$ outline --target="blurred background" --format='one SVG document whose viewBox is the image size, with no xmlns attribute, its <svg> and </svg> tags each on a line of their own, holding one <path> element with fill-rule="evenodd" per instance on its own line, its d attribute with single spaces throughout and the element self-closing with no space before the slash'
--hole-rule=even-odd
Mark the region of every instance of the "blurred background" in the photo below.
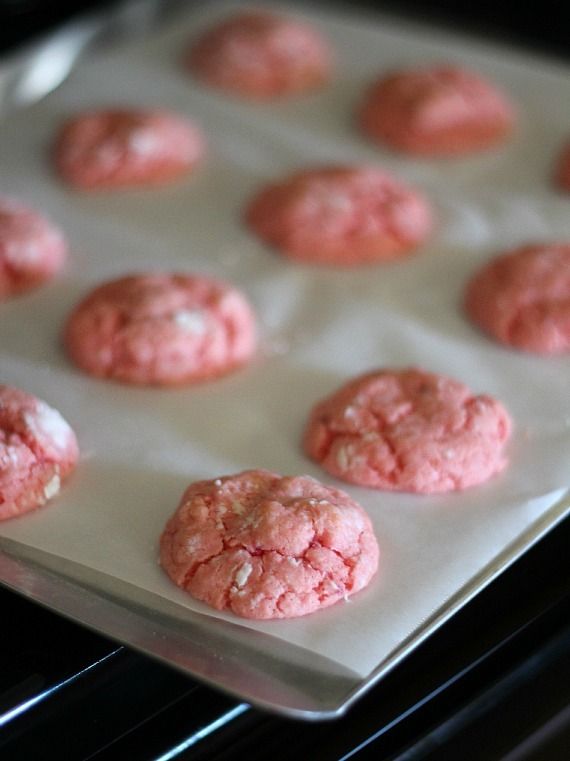
<svg viewBox="0 0 570 761">
<path fill-rule="evenodd" d="M 383 12 L 400 13 L 413 18 L 422 19 L 447 26 L 465 28 L 488 37 L 507 39 L 520 45 L 528 45 L 559 56 L 570 56 L 570 3 L 566 0 L 527 0 L 523 2 L 492 2 L 484 0 L 345 0 L 345 5 L 354 8 L 359 6 L 376 9 Z M 7 51 L 22 41 L 32 38 L 67 19 L 77 16 L 87 11 L 117 4 L 117 0 L 0 0 L 0 50 Z M 263 6 L 263 0 L 258 0 L 256 5 Z M 322 0 L 322 5 L 335 4 Z"/>
</svg>

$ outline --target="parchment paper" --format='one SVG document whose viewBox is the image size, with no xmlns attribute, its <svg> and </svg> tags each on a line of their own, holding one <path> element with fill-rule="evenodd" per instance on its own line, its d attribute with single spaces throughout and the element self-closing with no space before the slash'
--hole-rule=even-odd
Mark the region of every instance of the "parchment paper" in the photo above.
<svg viewBox="0 0 570 761">
<path fill-rule="evenodd" d="M 550 186 L 551 163 L 570 127 L 570 75 L 569 68 L 445 34 L 315 10 L 304 14 L 330 38 L 337 54 L 335 81 L 323 92 L 274 105 L 245 104 L 201 87 L 180 70 L 179 57 L 186 40 L 227 11 L 230 4 L 208 4 L 150 39 L 86 61 L 59 92 L 3 124 L 0 146 L 0 190 L 47 211 L 67 231 L 73 249 L 65 274 L 49 287 L 0 306 L 0 382 L 21 386 L 57 407 L 77 431 L 83 454 L 78 471 L 55 502 L 31 515 L 2 524 L 0 535 L 98 569 L 179 603 L 181 617 L 190 609 L 237 622 L 191 599 L 172 585 L 157 565 L 157 538 L 188 482 L 257 467 L 334 481 L 303 456 L 298 442 L 309 407 L 354 374 L 379 366 L 419 366 L 464 380 L 474 391 L 493 394 L 507 405 L 517 426 L 509 448 L 510 468 L 487 484 L 463 493 L 434 497 L 387 494 L 340 484 L 371 514 L 381 549 L 380 570 L 369 588 L 346 603 L 298 620 L 243 624 L 328 656 L 364 677 L 428 616 L 551 506 L 569 485 L 570 423 L 570 358 L 538 358 L 499 347 L 473 329 L 460 312 L 461 291 L 468 276 L 499 249 L 527 241 L 570 239 L 570 197 L 557 194 Z M 225 277 L 247 291 L 259 314 L 263 349 L 248 369 L 215 383 L 175 390 L 135 389 L 84 377 L 65 359 L 59 340 L 63 320 L 78 298 L 102 279 L 146 269 L 196 271 Z M 376 162 L 422 188 L 436 205 L 438 232 L 417 255 L 399 263 L 346 271 L 291 264 L 256 241 L 241 225 L 241 208 L 259 185 L 307 164 Z M 513 141 L 495 152 L 453 161 L 415 161 L 367 144 L 353 128 L 352 115 L 367 83 L 381 70 L 431 60 L 449 60 L 476 68 L 509 92 L 519 106 L 519 125 Z M 47 154 L 55 129 L 69 113 L 111 104 L 167 107 L 197 119 L 209 137 L 209 159 L 194 177 L 176 186 L 159 190 L 81 196 L 65 189 L 51 173 Z"/>
</svg>

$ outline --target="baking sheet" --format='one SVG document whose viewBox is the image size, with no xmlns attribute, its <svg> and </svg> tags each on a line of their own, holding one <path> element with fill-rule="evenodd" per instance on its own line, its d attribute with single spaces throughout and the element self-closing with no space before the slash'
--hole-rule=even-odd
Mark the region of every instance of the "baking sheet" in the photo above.
<svg viewBox="0 0 570 761">
<path fill-rule="evenodd" d="M 301 651 L 318 654 L 329 669 L 363 681 L 444 610 L 489 567 L 496 572 L 565 512 L 558 505 L 568 485 L 570 443 L 569 358 L 534 358 L 495 346 L 467 323 L 458 309 L 462 285 L 471 272 L 500 248 L 527 241 L 570 239 L 569 201 L 549 188 L 551 162 L 568 129 L 569 69 L 436 32 L 422 32 L 380 19 L 374 24 L 319 9 L 303 13 L 330 38 L 337 53 L 336 81 L 321 93 L 274 105 L 245 104 L 199 87 L 178 66 L 182 44 L 236 4 L 216 3 L 182 16 L 172 28 L 80 65 L 63 89 L 4 123 L 0 148 L 0 189 L 46 210 L 68 232 L 73 254 L 65 275 L 46 289 L 3 305 L 0 326 L 0 378 L 45 398 L 65 415 L 78 433 L 83 455 L 81 465 L 60 498 L 44 510 L 0 527 L 12 553 L 35 547 L 62 568 L 71 577 L 92 574 L 91 587 L 127 601 L 139 589 L 151 616 L 166 602 L 169 618 L 216 633 L 224 618 L 243 639 L 258 631 L 270 650 L 289 642 L 292 662 Z M 157 565 L 157 537 L 188 482 L 257 466 L 291 474 L 308 473 L 330 484 L 334 481 L 303 456 L 298 442 L 309 407 L 353 374 L 376 367 L 411 365 L 449 374 L 504 401 L 516 421 L 510 449 L 511 468 L 488 484 L 464 493 L 432 497 L 378 493 L 341 484 L 372 516 L 382 553 L 379 573 L 369 588 L 345 603 L 301 620 L 254 623 L 217 613 L 172 587 Z M 134 389 L 88 379 L 69 365 L 58 342 L 61 325 L 70 308 L 85 291 L 103 279 L 146 269 L 180 269 L 219 275 L 245 289 L 259 312 L 263 346 L 257 361 L 246 370 L 210 385 L 172 390 Z M 261 183 L 307 164 L 327 163 L 379 163 L 422 188 L 436 204 L 438 232 L 417 256 L 400 263 L 347 272 L 291 264 L 256 242 L 240 224 L 242 206 Z M 353 129 L 352 114 L 367 82 L 383 69 L 443 58 L 475 67 L 509 91 L 521 110 L 515 140 L 497 152 L 457 161 L 412 161 L 367 144 Z M 54 131 L 64 117 L 83 108 L 124 104 L 167 107 L 193 117 L 208 130 L 209 159 L 194 177 L 177 186 L 156 191 L 87 196 L 67 192 L 51 174 L 46 154 Z"/>
</svg>

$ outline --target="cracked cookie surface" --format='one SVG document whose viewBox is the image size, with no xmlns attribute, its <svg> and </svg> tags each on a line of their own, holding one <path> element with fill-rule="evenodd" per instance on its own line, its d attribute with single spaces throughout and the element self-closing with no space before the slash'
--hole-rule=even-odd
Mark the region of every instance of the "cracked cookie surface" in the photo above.
<svg viewBox="0 0 570 761">
<path fill-rule="evenodd" d="M 12 518 L 39 507 L 58 494 L 62 482 L 74 470 L 78 457 L 78 447 L 75 435 L 70 427 L 58 412 L 43 401 L 19 389 L 8 386 L 0 386 L 0 520 Z"/>
<path fill-rule="evenodd" d="M 36 287 L 52 278 L 63 266 L 67 252 L 67 244 L 61 231 L 41 214 L 19 202 L 0 196 L 0 300 Z"/>
<path fill-rule="evenodd" d="M 379 550 L 370 520 L 362 508 L 342 491 L 323 485 L 308 476 L 285 477 L 263 470 L 250 470 L 238 474 L 192 484 L 186 491 L 176 512 L 168 521 L 160 541 L 160 558 L 162 566 L 174 583 L 198 599 L 220 610 L 228 610 L 239 616 L 256 619 L 269 619 L 301 616 L 331 605 L 364 588 L 377 571 Z"/>
<path fill-rule="evenodd" d="M 396 370 L 387 369 L 373 372 L 357 377 L 316 405 L 311 414 L 304 435 L 304 446 L 306 453 L 334 476 L 354 484 L 385 490 L 431 493 L 459 490 L 481 483 L 502 470 L 506 464 L 503 448 L 511 429 L 510 417 L 501 404 L 487 395 L 473 396 L 465 385 L 450 378 L 416 369 Z"/>
<path fill-rule="evenodd" d="M 251 307 L 240 291 L 226 283 L 208 277 L 177 274 L 142 274 L 129 276 L 104 283 L 87 295 L 72 312 L 65 327 L 64 340 L 70 358 L 84 371 L 94 376 L 128 383 L 148 385 L 173 385 L 205 380 L 225 374 L 246 363 L 252 356 L 256 347 L 255 319 Z"/>
<path fill-rule="evenodd" d="M 83 190 L 99 190 L 119 188 L 154 186 L 170 183 L 191 172 L 205 154 L 205 141 L 200 130 L 189 120 L 169 112 L 115 109 L 83 113 L 69 119 L 59 131 L 54 148 L 54 160 L 56 168 L 62 178 L 73 187 Z"/>
<path fill-rule="evenodd" d="M 339 166 L 304 170 L 265 187 L 253 198 L 246 211 L 246 222 L 261 239 L 278 249 L 289 258 L 311 264 L 350 266 L 392 260 L 407 255 L 426 240 L 432 229 L 432 214 L 428 204 L 421 194 L 383 171 L 372 167 L 343 167 Z"/>
<path fill-rule="evenodd" d="M 313 28 L 303 22 L 261 11 L 238 13 L 223 21 L 205 32 L 189 51 L 185 59 L 185 65 L 195 76 L 209 85 L 245 98 L 264 100 L 305 92 L 319 88 L 330 78 L 331 56 L 327 43 Z"/>
<path fill-rule="evenodd" d="M 501 343 L 523 350 L 540 354 L 560 354 L 570 351 L 570 243 L 554 243 L 546 245 L 528 245 L 505 253 L 493 259 L 478 272 L 467 285 L 465 296 L 465 310 L 473 322 Z"/>
<path fill-rule="evenodd" d="M 374 140 L 404 152 L 426 156 L 457 156 L 489 148 L 504 141 L 513 129 L 515 118 L 513 108 L 504 96 L 492 84 L 473 72 L 448 65 L 438 65 L 394 72 L 378 79 L 369 89 L 358 116 L 361 130 Z"/>
</svg>

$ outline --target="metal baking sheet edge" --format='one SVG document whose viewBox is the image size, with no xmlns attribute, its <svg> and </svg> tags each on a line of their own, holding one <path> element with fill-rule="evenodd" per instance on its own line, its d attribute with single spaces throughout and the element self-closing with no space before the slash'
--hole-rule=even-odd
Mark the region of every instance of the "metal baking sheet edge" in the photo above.
<svg viewBox="0 0 570 761">
<path fill-rule="evenodd" d="M 364 679 L 332 661 L 268 635 L 217 620 L 217 637 L 203 626 L 205 617 L 124 582 L 113 580 L 114 593 L 107 593 L 98 588 L 97 581 L 104 574 L 5 538 L 0 539 L 0 582 L 11 590 L 101 634 L 115 639 L 144 654 L 164 662 L 234 697 L 268 711 L 292 718 L 316 721 L 338 718 L 352 705 L 456 613 L 567 516 L 570 515 L 570 492 L 566 491 L 561 499 L 500 553 L 418 627 Z"/>
</svg>

